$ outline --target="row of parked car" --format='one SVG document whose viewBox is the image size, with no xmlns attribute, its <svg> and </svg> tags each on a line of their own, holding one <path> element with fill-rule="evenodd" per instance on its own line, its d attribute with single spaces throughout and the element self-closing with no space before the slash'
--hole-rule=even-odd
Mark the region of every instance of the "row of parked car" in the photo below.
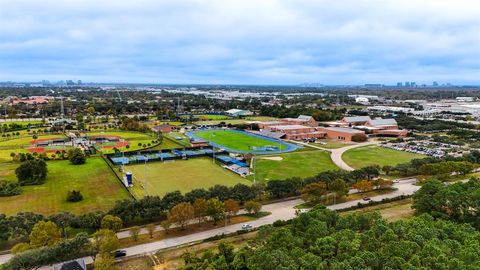
<svg viewBox="0 0 480 270">
<path fill-rule="evenodd" d="M 381 146 L 388 148 L 396 150 L 403 151 L 420 154 L 436 157 L 441 157 L 445 156 L 446 152 L 444 150 L 437 148 L 432 148 L 433 146 L 425 142 L 420 141 L 414 145 L 411 145 L 407 143 L 390 143 L 384 144 Z"/>
</svg>

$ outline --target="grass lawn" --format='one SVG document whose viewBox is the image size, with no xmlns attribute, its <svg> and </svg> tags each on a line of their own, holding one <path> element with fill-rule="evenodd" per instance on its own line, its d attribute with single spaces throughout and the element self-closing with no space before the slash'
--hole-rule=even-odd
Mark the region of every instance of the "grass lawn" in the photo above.
<svg viewBox="0 0 480 270">
<path fill-rule="evenodd" d="M 72 165 L 67 161 L 51 161 L 47 162 L 48 168 L 47 182 L 42 185 L 22 187 L 22 194 L 17 196 L 9 197 L 0 197 L 0 213 L 4 213 L 10 215 L 24 211 L 30 211 L 47 215 L 62 211 L 66 211 L 74 213 L 81 213 L 102 210 L 109 210 L 117 200 L 129 198 L 128 193 L 108 167 L 106 163 L 99 157 L 88 158 L 86 164 L 82 165 Z M 69 190 L 80 190 L 84 198 L 82 202 L 70 203 L 66 202 L 66 195 Z M 4 164 L 2 164 L 1 174 L 7 174 L 4 178 L 11 179 L 15 179 L 14 172 L 14 165 L 9 165 L 8 170 L 4 170 Z"/>
<path fill-rule="evenodd" d="M 278 118 L 266 116 L 253 116 L 251 117 L 246 117 L 245 119 L 249 120 L 250 121 L 273 121 L 278 120 Z"/>
<path fill-rule="evenodd" d="M 353 144 L 351 143 L 347 143 L 343 141 L 334 140 L 330 140 L 328 139 L 326 140 L 320 140 L 321 143 L 309 143 L 309 144 L 320 147 L 328 149 L 335 149 L 347 146 Z M 323 144 L 324 143 L 326 144 Z"/>
<path fill-rule="evenodd" d="M 338 169 L 331 160 L 329 153 L 319 150 L 317 151 L 310 151 L 287 153 L 271 156 L 257 156 L 255 161 L 256 181 L 267 181 L 277 179 L 281 180 L 292 177 L 299 177 L 303 178 L 313 176 L 323 171 L 334 170 Z M 249 175 L 248 179 L 253 180 L 253 175 Z"/>
<path fill-rule="evenodd" d="M 9 126 L 13 124 L 23 126 L 35 125 L 42 124 L 42 121 L 40 120 L 36 120 L 30 121 L 31 120 L 27 121 L 11 121 L 3 122 L 5 121 L 0 122 L 0 125 L 5 125 Z"/>
<path fill-rule="evenodd" d="M 198 121 L 194 123 L 197 125 L 207 125 L 205 126 L 213 125 L 217 125 L 221 123 L 236 125 L 237 124 L 242 124 L 248 122 L 248 120 L 242 119 L 228 119 L 224 120 L 216 120 Z"/>
<path fill-rule="evenodd" d="M 191 146 L 189 138 L 184 134 L 180 132 L 172 132 L 164 134 L 163 135 L 163 136 L 168 138 L 172 141 L 180 145 L 181 146 L 176 146 L 178 147 L 176 148 L 186 146 L 184 147 L 189 147 Z M 166 139 L 167 141 L 169 140 L 167 139 Z"/>
<path fill-rule="evenodd" d="M 426 156 L 418 154 L 395 150 L 377 146 L 366 146 L 352 149 L 345 152 L 342 156 L 342 158 L 346 163 L 354 168 L 361 168 L 366 166 L 375 165 L 383 166 L 388 165 L 392 165 L 392 166 L 403 163 L 406 163 L 413 159 L 418 158 L 423 158 Z"/>
<path fill-rule="evenodd" d="M 184 147 L 184 146 L 178 143 L 164 137 L 161 144 L 149 149 L 150 150 L 160 150 L 169 149 L 180 148 Z"/>
<path fill-rule="evenodd" d="M 248 135 L 249 134 L 242 133 L 226 130 L 207 130 L 203 131 L 199 131 L 194 134 L 199 137 L 218 144 L 231 149 L 241 151 L 250 151 L 252 146 L 253 147 L 277 146 L 281 151 L 287 148 L 284 144 Z"/>
<path fill-rule="evenodd" d="M 217 120 L 224 120 L 231 119 L 232 117 L 225 115 L 219 115 L 201 114 L 194 114 L 193 117 L 196 118 L 200 119 L 200 121 Z M 187 119 L 191 116 L 188 115 L 183 115 L 182 118 Z"/>
<path fill-rule="evenodd" d="M 152 162 L 147 164 L 147 190 L 149 195 L 163 195 L 168 192 L 179 190 L 183 193 L 196 188 L 207 188 L 219 184 L 228 186 L 232 186 L 238 183 L 250 184 L 251 182 L 227 170 L 216 164 L 213 164 L 211 158 L 193 158 L 189 160 L 178 160 L 170 162 Z M 133 172 L 134 178 L 134 187 L 132 187 L 133 194 L 138 198 L 143 197 L 144 193 L 142 186 L 144 178 L 144 164 L 127 165 L 124 170 Z"/>
<path fill-rule="evenodd" d="M 339 215 L 344 215 L 349 213 L 356 212 L 365 213 L 378 211 L 382 216 L 382 217 L 391 222 L 396 221 L 402 219 L 408 219 L 414 216 L 415 211 L 411 208 L 413 200 L 410 198 L 402 200 L 388 203 L 387 203 L 355 210 L 343 212 Z"/>
</svg>

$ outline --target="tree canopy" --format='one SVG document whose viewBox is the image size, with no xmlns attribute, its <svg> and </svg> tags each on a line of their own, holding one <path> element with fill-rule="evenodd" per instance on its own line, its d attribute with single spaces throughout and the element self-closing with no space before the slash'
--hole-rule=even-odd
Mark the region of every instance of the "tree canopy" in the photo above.
<svg viewBox="0 0 480 270">
<path fill-rule="evenodd" d="M 209 250 L 200 256 L 190 253 L 184 254 L 183 258 L 186 264 L 185 269 L 327 269 L 478 269 L 480 265 L 480 233 L 470 226 L 458 224 L 443 220 L 436 220 L 427 214 L 408 220 L 389 223 L 382 219 L 378 213 L 358 213 L 340 216 L 336 213 L 320 206 L 307 213 L 301 214 L 288 225 L 283 227 L 264 226 L 255 238 L 246 246 L 235 252 L 230 244 L 221 243 L 216 251 Z"/>
</svg>

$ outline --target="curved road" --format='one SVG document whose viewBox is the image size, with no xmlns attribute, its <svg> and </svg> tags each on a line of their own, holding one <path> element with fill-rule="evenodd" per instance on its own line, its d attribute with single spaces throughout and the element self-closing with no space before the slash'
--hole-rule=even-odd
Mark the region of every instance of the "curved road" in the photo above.
<svg viewBox="0 0 480 270">
<path fill-rule="evenodd" d="M 371 142 L 366 142 L 350 145 L 343 147 L 335 149 L 329 149 L 301 142 L 294 142 L 302 145 L 313 148 L 330 152 L 331 159 L 336 166 L 344 170 L 348 171 L 352 171 L 355 169 L 353 168 L 343 161 L 342 157 L 343 153 L 351 149 L 352 149 L 369 145 L 373 145 L 378 144 L 378 143 L 374 141 L 369 141 Z"/>
<path fill-rule="evenodd" d="M 174 247 L 206 239 L 217 235 L 233 233 L 241 229 L 241 224 L 236 224 L 210 230 L 177 237 L 168 238 L 154 242 L 124 248 L 129 256 L 152 253 L 162 249 Z M 300 199 L 297 199 L 264 205 L 261 210 L 271 212 L 271 214 L 248 223 L 256 228 L 264 225 L 271 224 L 277 220 L 288 220 L 295 217 L 295 206 L 304 202 Z M 411 195 L 421 187 L 413 185 L 417 179 L 411 178 L 403 180 L 398 183 L 394 184 L 395 191 L 390 193 L 371 197 L 372 201 L 380 201 L 385 198 L 390 198 L 397 197 L 401 195 Z M 329 209 L 336 210 L 348 208 L 356 205 L 359 203 L 366 204 L 367 202 L 360 199 L 328 206 Z M 13 256 L 8 254 L 0 256 L 0 264 L 4 263 Z M 91 257 L 84 257 L 87 264 L 92 263 Z M 125 237 L 125 232 L 120 232 L 120 237 Z"/>
</svg>

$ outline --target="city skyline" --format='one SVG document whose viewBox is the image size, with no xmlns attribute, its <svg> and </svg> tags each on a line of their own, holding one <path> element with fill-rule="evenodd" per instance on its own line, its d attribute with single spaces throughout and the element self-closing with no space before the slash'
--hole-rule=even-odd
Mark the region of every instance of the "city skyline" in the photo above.
<svg viewBox="0 0 480 270">
<path fill-rule="evenodd" d="M 166 84 L 229 84 L 296 85 L 304 83 L 318 83 L 328 85 L 360 85 L 372 83 L 391 85 L 407 81 L 430 85 L 434 81 L 459 85 L 480 85 L 480 39 L 478 32 L 480 25 L 480 9 L 478 1 L 465 0 L 460 2 L 448 0 L 434 1 L 344 1 L 340 3 L 328 1 L 263 1 L 259 3 L 254 1 L 142 1 L 135 3 L 120 1 L 69 1 L 65 3 L 61 1 L 14 1 L 4 0 L 0 13 L 0 81 L 81 80 L 85 82 L 151 83 Z"/>
</svg>

